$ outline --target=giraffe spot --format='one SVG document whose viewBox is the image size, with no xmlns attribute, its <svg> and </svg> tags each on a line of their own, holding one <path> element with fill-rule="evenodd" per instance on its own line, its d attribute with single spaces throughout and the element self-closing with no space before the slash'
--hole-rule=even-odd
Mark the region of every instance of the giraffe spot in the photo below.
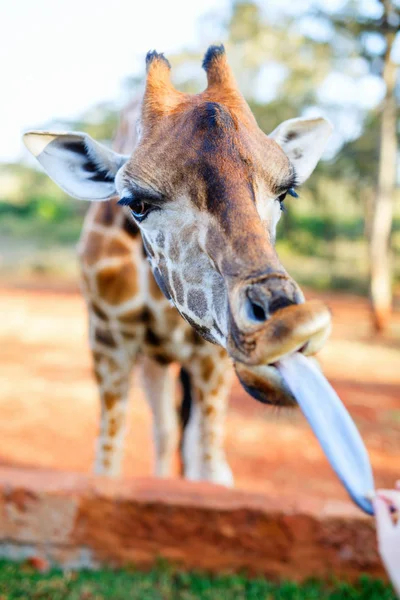
<svg viewBox="0 0 400 600">
<path fill-rule="evenodd" d="M 210 379 L 211 375 L 214 370 L 214 362 L 210 356 L 206 356 L 202 360 L 200 365 L 201 375 L 204 381 L 208 381 Z"/>
<path fill-rule="evenodd" d="M 114 388 L 118 389 L 122 389 L 125 384 L 126 379 L 125 374 L 118 373 L 120 374 L 119 375 L 113 379 L 113 384 Z"/>
<path fill-rule="evenodd" d="M 202 318 L 206 315 L 207 309 L 207 302 L 206 297 L 203 291 L 199 289 L 195 289 L 189 291 L 187 298 L 187 303 L 188 307 L 197 317 Z"/>
<path fill-rule="evenodd" d="M 191 327 L 190 329 L 188 328 L 185 332 L 185 341 L 196 346 L 199 346 L 204 344 L 204 339 L 199 334 L 196 330 Z"/>
<path fill-rule="evenodd" d="M 227 296 L 226 291 L 225 284 L 221 276 L 216 275 L 213 279 L 211 290 L 212 298 L 212 304 L 218 319 L 220 321 L 227 316 Z"/>
<path fill-rule="evenodd" d="M 186 282 L 192 285 L 198 285 L 202 283 L 203 279 L 203 271 L 200 265 L 195 263 L 193 263 L 184 269 L 182 273 L 184 278 Z"/>
<path fill-rule="evenodd" d="M 143 308 L 142 307 L 134 309 L 133 309 L 122 314 L 117 317 L 120 322 L 128 324 L 135 323 L 142 320 L 143 312 Z"/>
<path fill-rule="evenodd" d="M 103 320 L 107 320 L 107 314 L 100 308 L 98 304 L 93 301 L 91 301 L 89 305 L 89 310 L 93 311 L 96 316 L 100 319 Z"/>
<path fill-rule="evenodd" d="M 217 387 L 216 389 L 218 389 L 224 385 L 225 383 L 225 378 L 223 374 L 220 374 L 218 378 Z"/>
<path fill-rule="evenodd" d="M 184 303 L 184 290 L 183 285 L 181 279 L 179 275 L 176 271 L 172 271 L 172 282 L 174 293 L 175 298 L 178 304 L 183 305 Z"/>
<path fill-rule="evenodd" d="M 205 409 L 206 410 L 204 412 L 206 416 L 209 416 L 215 413 L 215 409 L 212 405 L 208 405 Z"/>
<path fill-rule="evenodd" d="M 171 260 L 175 263 L 179 261 L 180 255 L 180 247 L 178 241 L 175 239 L 171 241 L 169 248 L 169 256 Z"/>
<path fill-rule="evenodd" d="M 120 397 L 117 395 L 109 392 L 105 392 L 104 396 L 104 400 L 105 406 L 107 410 L 112 410 L 116 404 L 117 404 Z"/>
<path fill-rule="evenodd" d="M 199 402 L 203 402 L 205 395 L 203 391 L 199 388 L 197 390 L 197 394 L 198 400 Z"/>
<path fill-rule="evenodd" d="M 119 425 L 117 419 L 115 418 L 111 418 L 109 423 L 108 430 L 108 435 L 111 437 L 115 437 L 119 429 Z"/>
<path fill-rule="evenodd" d="M 211 225 L 208 230 L 206 240 L 206 250 L 207 254 L 213 256 L 215 261 L 222 254 L 224 253 L 226 242 L 219 229 L 215 226 Z"/>
<path fill-rule="evenodd" d="M 99 368 L 95 366 L 94 369 L 95 379 L 96 377 L 97 382 L 101 385 L 103 378 L 102 374 Z"/>
<path fill-rule="evenodd" d="M 116 343 L 113 336 L 110 331 L 97 328 L 96 327 L 95 334 L 95 339 L 97 343 L 103 344 L 108 347 L 114 348 L 116 347 Z"/>
<path fill-rule="evenodd" d="M 141 322 L 143 322 L 145 324 L 149 323 L 153 321 L 153 317 L 150 311 L 147 307 L 144 307 L 141 314 Z"/>
<path fill-rule="evenodd" d="M 103 466 L 105 469 L 109 469 L 111 465 L 111 461 L 110 460 L 108 457 L 105 457 L 103 460 Z"/>
<path fill-rule="evenodd" d="M 116 204 L 111 201 L 107 201 L 99 203 L 96 207 L 96 211 L 94 219 L 94 223 L 109 226 L 113 225 L 115 215 L 121 210 Z"/>
<path fill-rule="evenodd" d="M 174 357 L 169 354 L 165 352 L 159 351 L 155 351 L 151 353 L 151 358 L 161 365 L 168 365 L 174 362 Z"/>
<path fill-rule="evenodd" d="M 119 304 L 125 302 L 136 295 L 138 290 L 137 272 L 135 265 L 131 262 L 126 262 L 121 265 L 114 265 L 102 268 L 97 274 L 97 280 L 98 292 L 102 299 L 112 305 Z"/>
<path fill-rule="evenodd" d="M 91 266 L 100 260 L 105 255 L 106 247 L 106 240 L 103 234 L 94 231 L 90 231 L 86 239 L 84 248 L 81 257 L 85 265 Z"/>
<path fill-rule="evenodd" d="M 152 329 L 148 328 L 146 331 L 145 338 L 145 343 L 150 345 L 153 346 L 157 346 L 161 345 L 162 341 L 161 339 Z"/>
<path fill-rule="evenodd" d="M 165 237 L 164 233 L 160 231 L 157 235 L 156 240 L 156 242 L 159 248 L 163 249 L 165 246 Z"/>
<path fill-rule="evenodd" d="M 221 382 L 221 378 L 219 378 L 217 383 L 215 387 L 211 390 L 210 395 L 213 396 L 217 396 L 220 392 L 220 390 L 224 382 L 223 376 Z"/>
<path fill-rule="evenodd" d="M 123 338 L 128 342 L 133 340 L 137 338 L 139 333 L 135 332 L 122 331 Z"/>
<path fill-rule="evenodd" d="M 203 279 L 203 273 L 205 269 L 204 263 L 201 259 L 202 255 L 200 248 L 196 244 L 191 246 L 187 247 L 184 260 L 185 267 L 182 274 L 185 280 L 189 283 L 194 285 L 198 285 L 202 283 Z"/>
<path fill-rule="evenodd" d="M 93 353 L 93 358 L 96 363 L 100 362 L 104 357 L 104 356 L 101 352 L 95 351 Z"/>
<path fill-rule="evenodd" d="M 107 362 L 108 368 L 110 373 L 113 373 L 120 372 L 121 368 L 121 367 L 120 363 L 108 357 L 107 358 Z"/>
<path fill-rule="evenodd" d="M 107 443 L 102 445 L 102 450 L 105 452 L 111 452 L 113 450 L 113 446 L 111 444 Z"/>
<path fill-rule="evenodd" d="M 110 241 L 107 248 L 107 257 L 121 257 L 125 258 L 131 255 L 131 246 L 125 243 L 122 239 L 117 237 L 113 237 Z"/>
<path fill-rule="evenodd" d="M 186 247 L 190 244 L 193 237 L 197 232 L 197 229 L 196 225 L 190 225 L 186 227 L 180 232 L 180 240 L 182 247 Z"/>
</svg>

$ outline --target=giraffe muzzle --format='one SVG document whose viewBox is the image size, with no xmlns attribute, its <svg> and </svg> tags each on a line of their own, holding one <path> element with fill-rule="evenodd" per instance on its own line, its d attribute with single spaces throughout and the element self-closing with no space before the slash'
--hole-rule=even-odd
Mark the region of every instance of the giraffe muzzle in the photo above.
<svg viewBox="0 0 400 600">
<path fill-rule="evenodd" d="M 232 321 L 227 347 L 228 352 L 235 361 L 246 365 L 257 366 L 272 365 L 284 356 L 299 351 L 307 355 L 315 354 L 324 345 L 331 331 L 331 317 L 329 309 L 320 300 L 313 300 L 299 304 L 290 303 L 288 299 L 281 302 L 287 304 L 266 315 L 265 319 L 252 323 L 245 328 L 241 328 L 236 321 Z"/>
<path fill-rule="evenodd" d="M 260 402 L 279 406 L 296 407 L 297 401 L 280 373 L 277 363 L 283 358 L 297 352 L 307 355 L 311 355 L 317 352 L 323 346 L 331 331 L 331 316 L 327 307 L 317 299 L 300 304 L 287 306 L 278 310 L 265 322 L 263 326 L 244 338 L 242 345 L 238 345 L 236 340 L 231 336 L 228 341 L 227 351 L 234 360 L 235 370 L 242 385 L 251 396 Z"/>
</svg>

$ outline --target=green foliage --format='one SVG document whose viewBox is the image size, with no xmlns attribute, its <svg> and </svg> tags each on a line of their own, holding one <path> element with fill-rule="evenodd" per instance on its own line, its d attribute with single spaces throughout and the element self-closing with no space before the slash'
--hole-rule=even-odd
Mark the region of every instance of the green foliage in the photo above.
<svg viewBox="0 0 400 600">
<path fill-rule="evenodd" d="M 363 292 L 367 290 L 368 274 L 367 230 L 375 193 L 378 165 L 380 107 L 367 108 L 361 103 L 340 94 L 338 102 L 330 104 L 322 99 L 320 92 L 327 77 L 336 71 L 356 82 L 367 73 L 381 76 L 383 45 L 380 51 L 368 43 L 371 35 L 383 36 L 381 17 L 378 11 L 367 10 L 365 2 L 346 0 L 332 7 L 319 0 L 302 3 L 266 3 L 259 0 L 234 0 L 219 27 L 225 45 L 240 88 L 246 96 L 262 130 L 268 133 L 284 120 L 305 114 L 318 107 L 335 122 L 338 133 L 337 153 L 319 164 L 312 176 L 301 189 L 299 201 L 287 201 L 288 212 L 279 226 L 278 245 L 287 268 L 294 264 L 293 273 L 301 283 L 311 283 L 319 287 L 348 286 Z M 9 257 L 12 244 L 43 247 L 51 245 L 60 247 L 71 246 L 76 242 L 87 205 L 73 200 L 66 195 L 42 172 L 21 164 L 0 165 L 0 253 L 5 242 Z M 102 103 L 87 111 L 74 121 L 44 125 L 89 132 L 96 139 L 110 143 L 118 126 L 119 105 Z M 201 57 L 207 41 L 170 58 L 173 65 L 172 74 L 175 82 L 184 92 L 199 92 L 204 86 L 205 76 L 200 74 Z M 394 278 L 400 278 L 400 231 L 395 227 L 392 238 L 394 253 Z M 361 257 L 356 269 L 348 273 L 343 272 L 343 248 L 348 255 Z M 135 96 L 143 81 L 136 77 L 128 82 L 126 88 Z M 359 131 L 346 137 L 346 125 L 353 120 L 359 124 Z M 281 70 L 281 78 L 275 83 L 269 81 L 269 68 Z M 319 25 L 319 35 L 303 25 L 307 22 Z M 396 202 L 395 217 L 400 218 L 400 202 Z M 306 256 L 309 260 L 295 261 Z M 304 270 L 313 264 L 313 270 Z"/>
<path fill-rule="evenodd" d="M 42 575 L 28 567 L 2 561 L 0 565 L 0 600 L 28 599 L 33 600 L 125 600 L 203 600 L 395 600 L 395 596 L 391 588 L 380 581 L 364 577 L 354 586 L 339 581 L 328 585 L 313 581 L 300 585 L 292 583 L 273 584 L 263 579 L 248 579 L 243 576 L 235 575 L 215 577 L 192 573 L 174 572 L 163 565 L 145 574 L 135 570 L 64 573 L 54 570 L 48 574 Z"/>
</svg>

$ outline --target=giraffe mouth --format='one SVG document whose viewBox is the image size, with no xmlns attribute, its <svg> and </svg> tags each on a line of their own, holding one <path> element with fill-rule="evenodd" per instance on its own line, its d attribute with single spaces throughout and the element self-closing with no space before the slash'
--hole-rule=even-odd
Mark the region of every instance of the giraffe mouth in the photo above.
<svg viewBox="0 0 400 600">
<path fill-rule="evenodd" d="M 293 407 L 297 406 L 297 401 L 282 375 L 280 368 L 280 361 L 291 355 L 298 353 L 308 356 L 315 354 L 324 344 L 328 337 L 331 329 L 331 318 L 330 313 L 326 306 L 319 301 L 310 301 L 302 304 L 285 307 L 279 310 L 261 327 L 252 334 L 250 340 L 246 340 L 247 346 L 238 347 L 235 342 L 227 349 L 235 361 L 235 370 L 242 385 L 251 396 L 261 402 L 281 406 Z M 250 351 L 246 352 L 249 347 Z"/>
<path fill-rule="evenodd" d="M 280 368 L 280 361 L 265 365 L 249 366 L 235 361 L 234 365 L 235 371 L 242 386 L 249 395 L 258 401 L 265 404 L 282 407 L 292 408 L 296 408 L 298 404 L 296 399 L 281 373 Z M 317 360 L 309 355 L 308 359 L 314 363 L 319 368 Z"/>
<path fill-rule="evenodd" d="M 313 300 L 300 304 L 287 306 L 278 310 L 265 322 L 251 330 L 241 331 L 233 329 L 228 338 L 227 348 L 228 352 L 235 361 L 253 367 L 266 367 L 276 370 L 276 363 L 286 356 L 299 351 L 306 355 L 312 355 L 319 351 L 325 343 L 331 331 L 331 315 L 327 307 L 321 301 Z"/>
<path fill-rule="evenodd" d="M 235 363 L 235 370 L 241 384 L 247 393 L 253 398 L 262 403 L 277 406 L 294 408 L 296 405 L 296 401 L 290 390 L 284 381 L 275 365 L 266 365 L 249 367 L 241 363 Z"/>
</svg>

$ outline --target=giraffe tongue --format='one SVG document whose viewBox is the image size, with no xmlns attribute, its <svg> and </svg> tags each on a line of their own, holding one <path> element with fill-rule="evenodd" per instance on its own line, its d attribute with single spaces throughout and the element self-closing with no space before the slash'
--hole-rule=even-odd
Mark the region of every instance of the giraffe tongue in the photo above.
<svg viewBox="0 0 400 600">
<path fill-rule="evenodd" d="M 366 498 L 374 488 L 374 481 L 368 455 L 360 435 L 353 421 L 340 399 L 320 371 L 303 355 L 297 352 L 280 360 L 276 365 L 283 378 L 293 394 L 310 425 L 331 465 L 354 502 L 368 514 L 373 514 L 372 503 Z"/>
</svg>

